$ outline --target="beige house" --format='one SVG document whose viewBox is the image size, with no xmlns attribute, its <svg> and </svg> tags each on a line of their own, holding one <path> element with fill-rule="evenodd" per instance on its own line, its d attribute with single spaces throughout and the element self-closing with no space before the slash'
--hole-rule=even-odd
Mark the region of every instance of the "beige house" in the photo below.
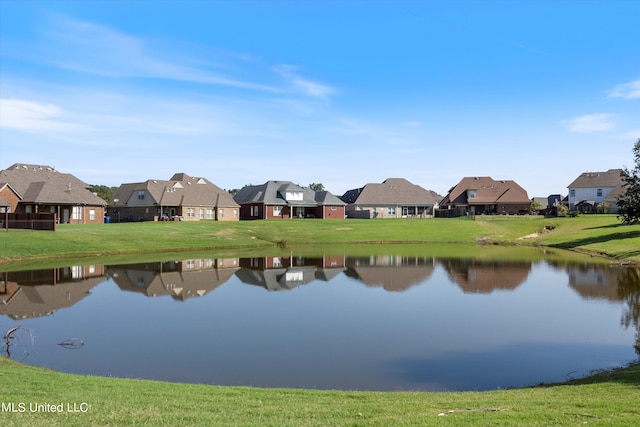
<svg viewBox="0 0 640 427">
<path fill-rule="evenodd" d="M 622 169 L 609 169 L 608 171 L 598 172 L 585 172 L 578 176 L 572 183 L 568 185 L 569 193 L 569 210 L 578 210 L 583 213 L 591 213 L 596 212 L 598 205 L 606 202 L 609 206 L 608 212 L 614 213 L 618 213 L 617 202 L 617 198 L 624 194 L 624 183 L 622 179 Z"/>
<path fill-rule="evenodd" d="M 122 184 L 115 193 L 111 202 L 108 207 L 109 220 L 113 222 L 173 220 L 196 221 L 206 220 L 227 221 L 239 221 L 239 211 L 240 207 L 233 199 L 229 193 L 204 178 L 192 177 L 183 173 L 177 173 L 169 180 L 148 180 L 143 182 Z"/>
<path fill-rule="evenodd" d="M 434 192 L 414 184 L 403 178 L 388 178 L 382 183 L 369 183 L 363 187 L 347 191 L 341 198 L 347 204 L 346 215 L 351 218 L 396 218 L 419 217 L 430 217 L 438 206 L 441 196 Z"/>
</svg>

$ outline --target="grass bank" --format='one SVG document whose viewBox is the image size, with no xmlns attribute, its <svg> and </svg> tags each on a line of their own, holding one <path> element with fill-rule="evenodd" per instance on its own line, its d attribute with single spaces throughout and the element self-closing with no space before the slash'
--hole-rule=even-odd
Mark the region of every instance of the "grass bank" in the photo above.
<svg viewBox="0 0 640 427">
<path fill-rule="evenodd" d="M 24 230 L 0 231 L 0 264 L 12 264 L 47 259 L 88 257 L 185 251 L 270 249 L 281 247 L 320 245 L 406 243 L 427 245 L 440 244 L 458 244 L 467 245 L 488 244 L 553 247 L 607 256 L 610 260 L 640 262 L 640 225 L 622 226 L 614 215 L 587 215 L 576 218 L 508 217 L 501 216 L 471 219 L 338 220 L 243 221 L 232 223 L 208 222 L 155 222 L 87 225 L 60 225 L 57 232 L 39 232 Z"/>
<path fill-rule="evenodd" d="M 65 374 L 0 358 L 0 404 L 0 426 L 110 426 L 143 425 L 326 426 L 525 425 L 532 426 L 593 425 L 635 426 L 640 424 L 640 366 L 634 366 L 568 383 L 522 389 L 453 393 L 399 392 L 395 393 L 251 388 L 169 383 Z M 552 219 L 525 217 L 504 217 L 420 220 L 340 221 L 304 220 L 226 223 L 145 223 L 60 226 L 56 233 L 15 230 L 0 232 L 1 270 L 32 263 L 57 263 L 97 256 L 112 260 L 126 260 L 129 254 L 153 258 L 156 253 L 214 251 L 243 255 L 296 248 L 303 251 L 313 251 L 326 245 L 360 250 L 356 243 L 369 245 L 363 251 L 389 251 L 382 243 L 411 243 L 394 247 L 394 251 L 434 251 L 434 255 L 461 256 L 477 252 L 475 245 L 482 244 L 485 255 L 500 257 L 530 257 L 535 248 L 555 248 L 604 255 L 607 262 L 640 261 L 640 226 L 621 226 L 613 215 Z M 46 408 L 63 409 L 62 413 L 39 410 L 38 404 Z"/>
<path fill-rule="evenodd" d="M 1 400 L 5 409 L 0 415 L 0 423 L 4 426 L 166 426 L 386 426 L 430 426 L 495 425 L 560 426 L 579 425 L 602 426 L 637 426 L 640 422 L 640 367 L 634 366 L 569 383 L 522 389 L 459 393 L 322 391 L 287 389 L 266 389 L 242 387 L 224 387 L 72 375 L 55 372 L 47 369 L 22 365 L 6 359 L 0 359 Z M 30 411 L 39 404 L 61 405 L 63 412 Z M 18 412 L 9 412 L 9 403 Z M 19 412 L 22 403 L 25 412 Z"/>
</svg>

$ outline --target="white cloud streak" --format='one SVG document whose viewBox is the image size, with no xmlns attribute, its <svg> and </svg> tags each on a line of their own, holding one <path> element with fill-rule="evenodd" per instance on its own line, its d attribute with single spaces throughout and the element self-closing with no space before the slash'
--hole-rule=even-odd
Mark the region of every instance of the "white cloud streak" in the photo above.
<svg viewBox="0 0 640 427">
<path fill-rule="evenodd" d="M 62 120 L 65 113 L 63 109 L 56 105 L 34 101 L 20 99 L 6 98 L 0 99 L 0 128 L 11 129 L 32 133 L 47 132 L 72 132 L 81 130 L 82 126 Z"/>
<path fill-rule="evenodd" d="M 165 79 L 195 83 L 217 85 L 281 94 L 284 90 L 275 86 L 236 78 L 214 69 L 225 68 L 227 64 L 221 64 L 209 61 L 204 62 L 167 48 L 165 44 L 161 47 L 154 48 L 153 41 L 135 37 L 107 27 L 89 22 L 79 21 L 68 18 L 60 18 L 55 21 L 54 29 L 46 31 L 47 41 L 34 48 L 34 55 L 31 59 L 41 61 L 61 68 L 78 72 L 113 78 L 131 77 Z M 231 60 L 229 54 L 225 61 Z M 247 64 L 246 59 L 241 62 Z"/>
<path fill-rule="evenodd" d="M 604 113 L 595 114 L 579 116 L 571 119 L 565 120 L 562 123 L 566 125 L 569 131 L 577 133 L 590 133 L 610 130 L 616 126 L 614 114 Z"/>
<path fill-rule="evenodd" d="M 612 90 L 608 91 L 609 97 L 616 98 L 632 99 L 636 99 L 640 98 L 640 79 L 627 83 L 616 85 Z"/>
<path fill-rule="evenodd" d="M 326 85 L 303 78 L 297 74 L 298 67 L 290 65 L 278 65 L 271 68 L 277 73 L 291 86 L 294 91 L 313 97 L 325 98 L 336 93 L 336 89 L 330 86 Z"/>
</svg>

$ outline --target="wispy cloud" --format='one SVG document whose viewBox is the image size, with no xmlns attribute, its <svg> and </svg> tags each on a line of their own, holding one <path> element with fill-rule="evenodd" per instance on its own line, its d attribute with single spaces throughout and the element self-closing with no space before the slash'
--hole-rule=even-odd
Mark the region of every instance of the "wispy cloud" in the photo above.
<svg viewBox="0 0 640 427">
<path fill-rule="evenodd" d="M 0 128 L 19 130 L 28 133 L 50 132 L 61 132 L 78 131 L 83 127 L 64 120 L 65 111 L 57 105 L 21 99 L 4 98 L 0 100 Z"/>
<path fill-rule="evenodd" d="M 297 73 L 298 67 L 290 65 L 278 65 L 271 68 L 277 73 L 296 91 L 308 96 L 315 97 L 325 98 L 336 93 L 336 89 L 330 86 L 309 80 L 302 77 Z"/>
<path fill-rule="evenodd" d="M 207 61 L 187 55 L 180 51 L 171 48 L 170 43 L 165 41 L 161 44 L 152 40 L 135 37 L 117 30 L 90 22 L 80 21 L 65 17 L 58 17 L 51 28 L 44 30 L 47 37 L 40 45 L 34 47 L 31 59 L 44 62 L 57 67 L 78 72 L 113 78 L 134 77 L 163 79 L 233 87 L 275 93 L 285 92 L 282 88 L 260 82 L 252 81 L 228 75 L 226 69 L 231 67 L 223 61 L 241 63 L 245 66 L 251 62 L 237 54 L 220 55 L 222 63 L 211 60 Z"/>
<path fill-rule="evenodd" d="M 579 133 L 589 133 L 610 130 L 616 126 L 614 114 L 604 113 L 595 114 L 579 116 L 571 119 L 565 120 L 562 123 L 566 125 L 569 131 Z"/>
<path fill-rule="evenodd" d="M 615 85 L 613 89 L 608 91 L 609 97 L 613 97 L 629 99 L 633 99 L 640 98 L 640 79 L 627 83 Z"/>
</svg>

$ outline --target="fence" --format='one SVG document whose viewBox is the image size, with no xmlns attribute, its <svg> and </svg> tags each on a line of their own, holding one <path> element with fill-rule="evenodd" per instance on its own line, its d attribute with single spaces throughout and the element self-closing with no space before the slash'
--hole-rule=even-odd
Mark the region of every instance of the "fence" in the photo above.
<svg viewBox="0 0 640 427">
<path fill-rule="evenodd" d="M 0 228 L 5 229 L 26 229 L 35 230 L 56 231 L 56 225 L 57 223 L 56 214 L 48 213 L 6 213 L 4 214 L 0 214 Z"/>
</svg>

